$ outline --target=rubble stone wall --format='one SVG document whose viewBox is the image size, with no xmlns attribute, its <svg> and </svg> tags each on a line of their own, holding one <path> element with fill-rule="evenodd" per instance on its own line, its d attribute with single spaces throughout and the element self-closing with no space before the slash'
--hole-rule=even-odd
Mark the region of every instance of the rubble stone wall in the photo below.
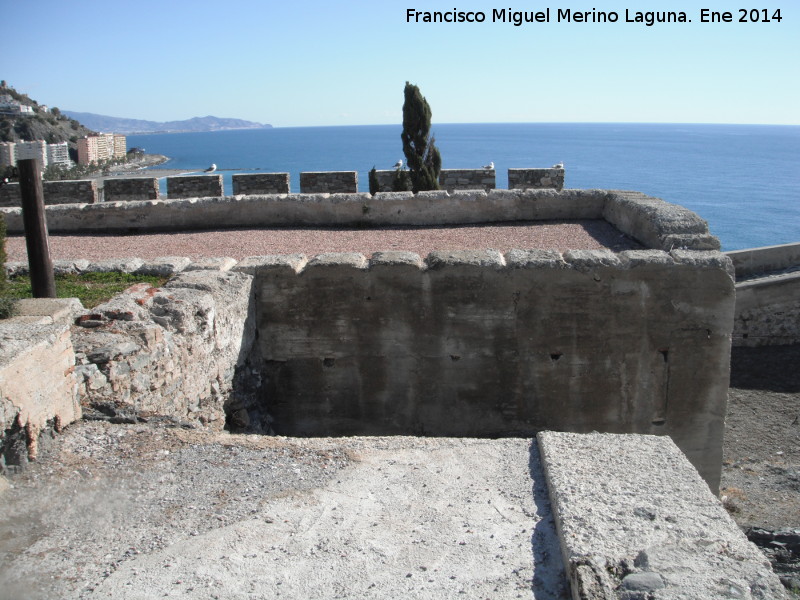
<svg viewBox="0 0 800 600">
<path fill-rule="evenodd" d="M 477 189 L 490 190 L 496 188 L 496 173 L 494 169 L 442 169 L 440 173 L 439 180 L 440 188 L 447 190 L 460 190 Z"/>
<path fill-rule="evenodd" d="M 96 180 L 70 180 L 66 181 L 43 181 L 43 189 L 44 201 L 46 205 L 68 204 L 93 204 L 98 202 L 98 189 Z M 0 186 L 0 206 L 17 207 L 21 206 L 21 194 L 19 183 L 9 183 Z"/>
<path fill-rule="evenodd" d="M 512 168 L 508 169 L 508 185 L 509 189 L 526 189 L 549 188 L 560 190 L 564 188 L 565 174 L 564 168 Z"/>
<path fill-rule="evenodd" d="M 103 188 L 104 194 L 104 202 L 127 201 L 156 200 L 160 197 L 158 179 L 156 178 L 110 178 L 105 180 Z"/>
<path fill-rule="evenodd" d="M 195 176 L 174 176 L 166 178 L 167 195 L 169 199 L 182 198 L 223 197 L 223 180 L 222 175 L 197 175 Z"/>
<path fill-rule="evenodd" d="M 232 175 L 233 195 L 289 194 L 290 190 L 290 173 L 258 173 L 256 174 L 236 174 Z"/>
<path fill-rule="evenodd" d="M 176 276 L 162 288 L 151 288 L 145 284 L 136 286 L 80 317 L 73 333 L 81 403 L 89 409 L 134 420 L 141 417 L 158 416 L 219 430 L 228 422 L 243 427 L 249 423 L 248 407 L 254 396 L 246 385 L 257 375 L 250 365 L 255 356 L 252 345 L 255 333 L 252 277 L 246 274 L 217 271 L 189 271 Z"/>
<path fill-rule="evenodd" d="M 358 173 L 355 171 L 333 171 L 329 172 L 300 172 L 300 185 L 301 193 L 308 194 L 331 193 L 352 193 L 354 194 L 358 192 Z"/>
</svg>

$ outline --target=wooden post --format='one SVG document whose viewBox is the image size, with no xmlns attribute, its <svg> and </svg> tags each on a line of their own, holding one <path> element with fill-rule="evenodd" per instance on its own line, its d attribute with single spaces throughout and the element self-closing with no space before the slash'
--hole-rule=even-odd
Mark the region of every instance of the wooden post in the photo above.
<svg viewBox="0 0 800 600">
<path fill-rule="evenodd" d="M 53 266 L 50 254 L 49 243 L 44 204 L 43 188 L 39 163 L 36 159 L 18 160 L 19 181 L 21 194 L 23 223 L 25 232 L 29 267 L 33 294 L 34 298 L 56 298 L 56 293 Z"/>
</svg>

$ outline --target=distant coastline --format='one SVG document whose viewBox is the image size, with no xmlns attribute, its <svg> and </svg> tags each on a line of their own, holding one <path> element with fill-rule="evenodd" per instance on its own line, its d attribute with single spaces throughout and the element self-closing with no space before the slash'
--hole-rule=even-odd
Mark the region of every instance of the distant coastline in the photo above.
<svg viewBox="0 0 800 600">
<path fill-rule="evenodd" d="M 78 121 L 89 129 L 126 135 L 140 135 L 176 133 L 225 131 L 247 129 L 270 129 L 273 125 L 232 118 L 222 118 L 213 116 L 195 117 L 185 120 L 161 122 L 114 117 L 92 113 L 88 113 L 64 110 L 63 114 Z"/>
</svg>

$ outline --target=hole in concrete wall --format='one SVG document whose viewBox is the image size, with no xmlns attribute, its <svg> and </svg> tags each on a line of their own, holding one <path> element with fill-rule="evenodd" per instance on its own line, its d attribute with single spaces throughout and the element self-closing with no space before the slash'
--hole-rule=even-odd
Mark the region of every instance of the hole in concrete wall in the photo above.
<svg viewBox="0 0 800 600">
<path fill-rule="evenodd" d="M 559 352 L 554 352 L 556 353 L 551 353 L 550 356 L 551 361 L 556 362 L 563 356 L 563 353 Z"/>
<path fill-rule="evenodd" d="M 333 358 L 324 358 L 323 361 L 323 366 L 329 368 L 333 367 L 335 364 L 335 359 Z"/>
<path fill-rule="evenodd" d="M 668 357 L 669 353 L 669 349 L 660 349 L 659 352 L 662 356 L 664 362 L 667 363 L 669 359 Z"/>
<path fill-rule="evenodd" d="M 652 424 L 658 426 L 662 426 L 666 423 L 666 419 L 664 418 L 657 418 L 652 421 Z"/>
<path fill-rule="evenodd" d="M 450 355 L 451 360 L 455 362 L 455 361 L 459 361 L 461 358 L 461 356 L 459 355 Z"/>
</svg>

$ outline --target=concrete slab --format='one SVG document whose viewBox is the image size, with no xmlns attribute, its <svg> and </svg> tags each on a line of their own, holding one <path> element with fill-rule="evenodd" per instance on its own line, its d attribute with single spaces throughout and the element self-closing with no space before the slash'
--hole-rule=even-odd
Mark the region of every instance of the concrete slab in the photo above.
<svg viewBox="0 0 800 600">
<path fill-rule="evenodd" d="M 556 433 L 543 431 L 538 437 L 563 555 L 575 600 L 638 600 L 652 597 L 661 600 L 728 598 L 774 600 L 785 598 L 785 591 L 763 554 L 749 542 L 686 458 L 667 436 Z"/>
<path fill-rule="evenodd" d="M 84 423 L 70 428 L 60 440 L 61 454 L 36 466 L 50 475 L 12 481 L 15 487 L 3 496 L 8 509 L 0 519 L 0 589 L 24 591 L 27 598 L 151 598 L 169 596 L 185 598 L 431 598 L 535 598 L 539 600 L 564 600 L 568 595 L 535 441 L 520 439 L 491 440 L 400 437 L 301 439 L 215 434 L 147 427 Z M 31 533 L 7 537 L 8 528 Z"/>
</svg>

